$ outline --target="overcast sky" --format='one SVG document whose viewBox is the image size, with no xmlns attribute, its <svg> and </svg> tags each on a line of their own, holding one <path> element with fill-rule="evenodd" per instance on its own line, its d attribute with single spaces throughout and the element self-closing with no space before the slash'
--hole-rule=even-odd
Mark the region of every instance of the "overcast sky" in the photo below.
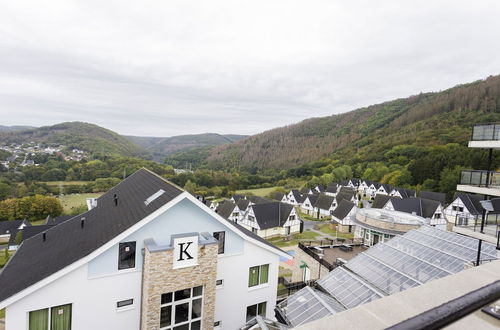
<svg viewBox="0 0 500 330">
<path fill-rule="evenodd" d="M 149 136 L 167 136 L 208 132 L 244 134 L 252 134 L 312 117 L 324 116 L 423 92 L 440 90 L 500 73 L 500 1 L 401 1 L 268 0 L 130 1 L 23 1 L 0 0 L 0 125 L 48 125 L 66 121 L 87 121 L 126 134 Z"/>
</svg>

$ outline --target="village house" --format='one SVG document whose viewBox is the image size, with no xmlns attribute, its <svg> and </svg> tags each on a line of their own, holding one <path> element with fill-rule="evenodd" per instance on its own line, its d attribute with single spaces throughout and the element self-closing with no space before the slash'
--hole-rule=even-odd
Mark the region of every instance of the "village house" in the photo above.
<svg viewBox="0 0 500 330">
<path fill-rule="evenodd" d="M 286 201 L 284 201 L 284 202 L 297 206 L 300 204 L 301 196 L 300 192 L 299 191 L 294 189 L 295 190 L 291 190 L 286 196 Z"/>
<path fill-rule="evenodd" d="M 472 225 L 476 222 L 482 220 L 483 208 L 480 201 L 483 200 L 482 196 L 473 194 L 461 193 L 456 193 L 453 202 L 444 209 L 444 213 L 448 222 L 451 224 L 464 225 Z"/>
<path fill-rule="evenodd" d="M 339 185 L 336 183 L 330 183 L 327 187 L 325 191 L 325 194 L 331 196 L 336 196 L 336 193 L 337 195 L 339 188 L 340 190 L 340 185 Z"/>
<path fill-rule="evenodd" d="M 263 238 L 268 238 L 278 236 L 287 236 L 301 231 L 301 221 L 298 216 L 293 205 L 287 203 L 277 202 L 251 205 L 243 220 L 239 222 L 242 226 Z"/>
<path fill-rule="evenodd" d="M 388 195 L 392 192 L 393 188 L 392 185 L 388 184 L 382 184 L 381 183 L 375 194 L 379 194 Z"/>
<path fill-rule="evenodd" d="M 416 215 L 429 220 L 430 221 L 430 225 L 439 229 L 446 230 L 446 219 L 444 215 L 444 209 L 440 202 L 432 200 L 422 198 L 418 197 L 412 197 L 403 199 L 395 198 L 388 200 L 383 209 L 388 210 L 393 210 L 397 211 L 411 214 Z"/>
<path fill-rule="evenodd" d="M 6 248 L 10 250 L 16 250 L 18 247 L 15 241 L 16 234 L 21 230 L 26 227 L 32 225 L 26 220 L 13 220 L 9 221 L 0 221 L 0 245 L 6 245 Z"/>
<path fill-rule="evenodd" d="M 350 201 L 343 199 L 331 214 L 333 220 L 337 225 L 338 232 L 345 233 L 352 233 L 354 224 L 353 219 L 355 216 L 357 209 L 356 204 Z"/>
<path fill-rule="evenodd" d="M 324 194 L 319 194 L 315 204 L 314 205 L 314 216 L 319 219 L 322 218 L 329 217 L 334 209 L 335 197 L 330 195 Z"/>
<path fill-rule="evenodd" d="M 420 197 L 426 199 L 428 199 L 440 202 L 442 206 L 445 206 L 446 204 L 446 195 L 445 193 L 435 192 L 424 191 L 420 191 L 419 196 Z"/>
<path fill-rule="evenodd" d="M 304 200 L 301 204 L 300 207 L 301 211 L 307 214 L 308 215 L 314 215 L 314 206 L 318 198 L 319 194 L 315 193 L 317 194 L 310 194 L 306 196 Z"/>
<path fill-rule="evenodd" d="M 242 216 L 244 216 L 240 210 L 237 204 L 231 201 L 231 200 L 227 200 L 221 203 L 220 203 L 216 210 L 216 213 L 220 215 L 222 217 L 226 219 L 237 223 L 238 221 L 242 219 Z"/>
<path fill-rule="evenodd" d="M 405 198 L 416 197 L 416 193 L 415 190 L 403 188 L 393 188 L 389 195 L 395 197 L 401 198 Z"/>
<path fill-rule="evenodd" d="M 258 315 L 273 318 L 280 258 L 290 259 L 289 255 L 236 223 L 224 219 L 193 196 L 149 171 L 142 168 L 97 199 L 97 205 L 87 212 L 52 227 L 25 240 L 0 274 L 0 289 L 0 308 L 6 311 L 5 330 L 32 329 L 210 329 L 214 328 L 235 329 Z"/>
</svg>

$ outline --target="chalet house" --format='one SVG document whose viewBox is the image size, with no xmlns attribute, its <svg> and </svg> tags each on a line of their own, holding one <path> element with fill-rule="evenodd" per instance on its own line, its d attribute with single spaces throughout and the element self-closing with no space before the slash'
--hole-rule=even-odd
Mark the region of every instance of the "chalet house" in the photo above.
<svg viewBox="0 0 500 330">
<path fill-rule="evenodd" d="M 393 188 L 389 195 L 395 197 L 401 198 L 405 198 L 416 197 L 416 193 L 415 190 L 403 188 Z"/>
<path fill-rule="evenodd" d="M 319 194 L 309 194 L 311 195 L 307 195 L 303 202 L 301 203 L 300 207 L 301 211 L 309 215 L 314 215 L 314 206 L 318 198 Z"/>
<path fill-rule="evenodd" d="M 15 244 L 15 239 L 17 232 L 28 226 L 32 225 L 26 220 L 12 220 L 10 221 L 0 221 L 0 245 L 6 245 L 9 250 L 17 250 L 17 244 Z"/>
<path fill-rule="evenodd" d="M 301 222 L 297 214 L 293 205 L 287 203 L 275 202 L 270 203 L 251 205 L 249 210 L 240 224 L 257 235 L 263 238 L 267 238 L 277 236 L 287 236 L 295 233 L 299 233 L 301 229 Z"/>
<path fill-rule="evenodd" d="M 287 203 L 297 206 L 299 205 L 301 199 L 301 195 L 299 191 L 297 190 L 292 190 L 286 195 Z"/>
<path fill-rule="evenodd" d="M 337 195 L 339 188 L 340 190 L 340 185 L 339 185 L 336 183 L 330 183 L 327 187 L 325 191 L 325 194 L 331 196 L 336 196 L 336 193 Z"/>
<path fill-rule="evenodd" d="M 315 193 L 314 189 L 306 187 L 304 187 L 299 190 L 301 191 L 299 191 L 302 196 L 305 195 L 311 194 Z"/>
<path fill-rule="evenodd" d="M 316 194 L 317 193 L 324 193 L 326 189 L 327 188 L 321 185 L 316 186 L 314 189 Z"/>
<path fill-rule="evenodd" d="M 476 220 L 481 219 L 483 212 L 483 208 L 480 202 L 483 198 L 479 195 L 470 194 L 464 193 L 456 193 L 454 199 L 451 204 L 446 207 L 444 211 L 447 221 L 452 224 L 462 225 L 473 224 Z"/>
<path fill-rule="evenodd" d="M 343 199 L 331 214 L 334 222 L 338 224 L 337 228 L 339 232 L 345 233 L 349 233 L 353 232 L 354 223 L 351 219 L 355 216 L 357 208 L 356 204 L 345 199 Z"/>
<path fill-rule="evenodd" d="M 238 203 L 236 202 L 241 199 L 245 199 L 247 198 L 243 195 L 241 195 L 235 194 L 237 195 L 233 195 L 230 200 L 234 203 Z"/>
<path fill-rule="evenodd" d="M 242 219 L 247 211 L 248 211 L 249 206 L 253 203 L 249 200 L 247 199 L 240 199 L 236 204 L 239 210 L 240 214 L 240 219 Z"/>
<path fill-rule="evenodd" d="M 285 194 L 278 192 L 277 192 L 272 195 L 272 199 L 276 200 L 277 201 L 283 201 L 283 199 L 285 196 Z"/>
<path fill-rule="evenodd" d="M 379 194 L 388 195 L 392 192 L 393 188 L 392 185 L 388 184 L 380 184 L 380 187 L 377 189 L 376 194 Z"/>
<path fill-rule="evenodd" d="M 387 195 L 383 195 L 377 194 L 374 199 L 372 203 L 371 207 L 374 208 L 382 209 L 386 205 L 389 200 L 397 199 L 400 197 L 395 197 Z"/>
<path fill-rule="evenodd" d="M 247 199 L 250 200 L 250 204 L 261 204 L 266 203 L 275 202 L 274 200 L 258 196 L 248 196 Z"/>
<path fill-rule="evenodd" d="M 332 211 L 339 205 L 342 200 L 346 200 L 352 202 L 352 203 L 356 203 L 357 201 L 357 196 L 355 193 L 351 192 L 339 192 L 336 196 L 334 201 L 332 205 Z"/>
<path fill-rule="evenodd" d="M 230 200 L 227 200 L 222 203 L 220 203 L 216 210 L 216 214 L 217 213 L 222 217 L 226 219 L 234 222 L 238 222 L 242 217 L 242 213 L 236 203 L 235 203 Z"/>
<path fill-rule="evenodd" d="M 419 197 L 426 199 L 434 200 L 440 202 L 442 206 L 445 206 L 446 204 L 446 195 L 445 193 L 435 192 L 422 191 L 419 193 Z"/>
<path fill-rule="evenodd" d="M 5 330 L 30 329 L 66 330 L 71 329 L 207 329 L 220 328 L 235 329 L 257 314 L 272 318 L 274 314 L 280 257 L 291 259 L 286 253 L 239 225 L 223 218 L 187 192 L 145 169 L 141 169 L 97 199 L 97 205 L 90 210 L 34 236 L 24 241 L 0 274 L 0 309 L 6 308 Z"/>
<path fill-rule="evenodd" d="M 318 219 L 330 216 L 335 207 L 333 206 L 335 203 L 335 197 L 330 195 L 324 194 L 319 194 L 315 204 L 314 205 L 314 214 Z"/>
<path fill-rule="evenodd" d="M 377 182 L 372 182 L 371 184 L 366 191 L 366 195 L 372 198 L 373 199 L 375 195 L 379 188 L 380 188 L 381 184 Z"/>
<path fill-rule="evenodd" d="M 446 230 L 446 219 L 444 215 L 444 209 L 440 202 L 423 198 L 417 197 L 403 199 L 395 198 L 388 200 L 383 209 L 392 210 L 413 214 L 420 216 L 424 218 L 429 219 L 430 225 L 440 229 Z"/>
</svg>

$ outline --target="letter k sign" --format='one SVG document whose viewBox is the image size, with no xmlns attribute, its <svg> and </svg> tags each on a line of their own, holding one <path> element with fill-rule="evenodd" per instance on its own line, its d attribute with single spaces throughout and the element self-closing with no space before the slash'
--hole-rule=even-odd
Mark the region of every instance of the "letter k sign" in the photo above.
<svg viewBox="0 0 500 330">
<path fill-rule="evenodd" d="M 187 258 L 188 259 L 193 259 L 193 257 L 186 251 L 193 242 L 189 242 L 187 243 L 179 243 L 180 248 L 179 251 L 180 253 L 178 261 L 182 261 L 184 260 L 183 256 L 185 255 Z"/>
<path fill-rule="evenodd" d="M 173 254 L 173 269 L 188 267 L 190 267 L 198 265 L 198 236 L 192 236 L 188 237 L 174 237 L 173 242 L 174 249 Z"/>
</svg>

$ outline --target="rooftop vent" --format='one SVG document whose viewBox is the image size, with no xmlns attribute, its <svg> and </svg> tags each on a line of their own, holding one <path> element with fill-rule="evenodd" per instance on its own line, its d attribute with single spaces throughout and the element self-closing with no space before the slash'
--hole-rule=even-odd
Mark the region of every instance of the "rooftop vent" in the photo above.
<svg viewBox="0 0 500 330">
<path fill-rule="evenodd" d="M 114 194 L 114 203 L 116 207 L 118 204 L 118 198 L 117 194 Z"/>
<path fill-rule="evenodd" d="M 84 228 L 85 218 L 86 217 L 82 217 L 81 220 L 81 228 L 83 229 Z"/>
<path fill-rule="evenodd" d="M 42 235 L 42 241 L 45 242 L 46 240 L 46 232 L 43 232 Z"/>
<path fill-rule="evenodd" d="M 165 193 L 165 191 L 161 189 L 149 197 L 144 201 L 145 205 L 147 206 L 163 194 Z"/>
</svg>

